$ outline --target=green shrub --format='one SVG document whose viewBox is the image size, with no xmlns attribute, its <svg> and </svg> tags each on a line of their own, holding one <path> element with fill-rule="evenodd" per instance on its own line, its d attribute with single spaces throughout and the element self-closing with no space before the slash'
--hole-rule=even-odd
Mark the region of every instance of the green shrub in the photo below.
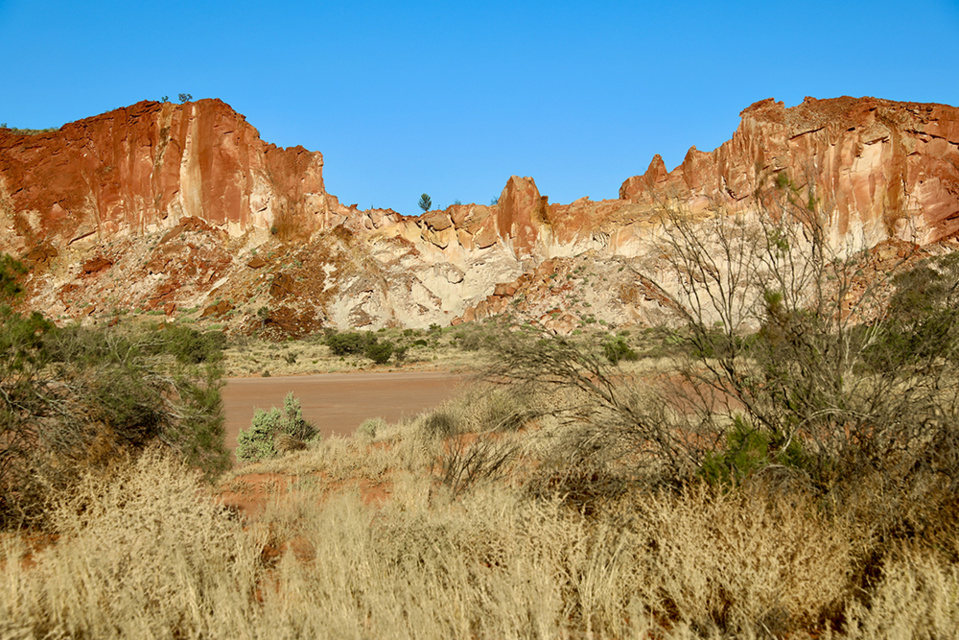
<svg viewBox="0 0 959 640">
<path fill-rule="evenodd" d="M 255 461 L 272 458 L 277 455 L 276 438 L 280 433 L 303 443 L 318 439 L 318 432 L 315 425 L 303 418 L 299 400 L 291 392 L 285 397 L 283 410 L 274 406 L 268 411 L 257 408 L 254 413 L 250 430 L 240 430 L 236 455 L 238 459 L 246 461 Z"/>
<path fill-rule="evenodd" d="M 19 280 L 28 272 L 23 264 L 6 254 L 0 254 L 0 303 L 5 304 L 19 297 L 23 290 Z"/>
<path fill-rule="evenodd" d="M 706 454 L 700 470 L 701 476 L 711 484 L 732 484 L 742 480 L 752 473 L 775 463 L 790 468 L 802 468 L 806 460 L 801 440 L 797 437 L 783 447 L 780 443 L 772 442 L 768 434 L 754 428 L 741 416 L 735 416 L 732 428 L 727 435 L 725 448 L 720 452 L 710 452 Z M 774 455 L 769 454 L 771 449 Z"/>
<path fill-rule="evenodd" d="M 615 364 L 622 360 L 633 361 L 638 360 L 638 355 L 627 343 L 623 336 L 619 336 L 606 340 L 603 344 L 603 354 L 609 361 Z"/>
<path fill-rule="evenodd" d="M 333 355 L 341 356 L 362 354 L 379 364 L 385 364 L 393 354 L 395 347 L 391 341 L 379 342 L 377 336 L 372 333 L 343 332 L 345 333 L 332 333 L 326 336 L 325 340 Z"/>
<path fill-rule="evenodd" d="M 220 399 L 221 369 L 211 364 L 196 367 L 194 358 L 162 358 L 182 344 L 165 331 L 134 331 L 121 327 L 56 327 L 37 312 L 25 317 L 4 304 L 18 294 L 22 266 L 0 255 L 0 444 L 0 523 L 43 522 L 44 506 L 51 496 L 67 494 L 87 471 L 108 466 L 121 455 L 137 454 L 152 443 L 161 443 L 212 478 L 229 466 L 229 454 L 224 445 L 222 404 Z"/>
<path fill-rule="evenodd" d="M 367 419 L 357 427 L 357 434 L 368 439 L 374 439 L 379 431 L 387 425 L 386 421 L 380 417 Z"/>
<path fill-rule="evenodd" d="M 359 354 L 364 353 L 368 345 L 376 341 L 376 337 L 368 333 L 364 334 L 353 332 L 346 332 L 344 333 L 333 333 L 327 336 L 326 343 L 329 347 L 333 355 L 342 356 Z"/>
<path fill-rule="evenodd" d="M 394 352 L 394 347 L 393 343 L 389 341 L 383 342 L 375 342 L 368 344 L 365 350 L 365 355 L 377 364 L 383 364 L 387 363 Z"/>
<path fill-rule="evenodd" d="M 284 400 L 284 419 L 280 424 L 281 430 L 285 433 L 295 438 L 305 441 L 313 440 L 319 434 L 314 424 L 304 419 L 302 415 L 302 411 L 300 401 L 290 391 Z"/>
<path fill-rule="evenodd" d="M 187 326 L 177 325 L 167 325 L 161 332 L 163 350 L 173 355 L 180 362 L 186 364 L 198 364 L 204 362 L 214 362 L 222 359 L 222 352 L 226 344 L 226 336 L 220 331 L 210 331 L 202 332 Z"/>
<path fill-rule="evenodd" d="M 488 335 L 479 327 L 473 327 L 469 329 L 462 329 L 456 332 L 453 336 L 454 343 L 460 348 L 466 351 L 476 351 L 488 343 Z"/>
<path fill-rule="evenodd" d="M 239 460 L 250 461 L 256 461 L 276 457 L 276 452 L 274 444 L 274 437 L 276 433 L 276 423 L 280 415 L 280 409 L 274 408 L 269 412 L 265 412 L 257 407 L 249 430 L 241 430 L 238 435 L 238 443 L 236 451 L 236 455 Z"/>
<path fill-rule="evenodd" d="M 893 280 L 896 290 L 889 303 L 886 321 L 861 327 L 858 339 L 869 347 L 865 350 L 867 363 L 872 370 L 883 371 L 891 368 L 914 367 L 918 364 L 954 353 L 959 345 L 959 318 L 954 311 L 959 298 L 959 254 L 953 253 L 921 261 L 918 266 L 895 276 Z"/>
</svg>

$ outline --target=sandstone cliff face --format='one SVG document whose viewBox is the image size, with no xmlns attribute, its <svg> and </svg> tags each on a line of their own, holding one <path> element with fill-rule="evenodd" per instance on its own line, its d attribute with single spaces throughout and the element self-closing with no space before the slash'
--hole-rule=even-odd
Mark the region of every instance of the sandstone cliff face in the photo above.
<svg viewBox="0 0 959 640">
<path fill-rule="evenodd" d="M 197 217 L 237 235 L 252 229 L 295 228 L 307 234 L 322 225 L 326 216 L 343 208 L 324 191 L 321 154 L 298 147 L 283 150 L 260 140 L 258 132 L 241 116 L 220 100 L 204 100 L 180 105 L 143 102 L 105 114 L 64 125 L 59 131 L 20 136 L 0 129 L 0 214 L 4 231 L 1 249 L 20 253 L 42 243 L 58 249 L 91 235 L 97 241 L 175 226 L 183 217 Z"/>
<path fill-rule="evenodd" d="M 844 97 L 826 100 L 806 98 L 802 104 L 789 109 L 771 99 L 755 103 L 741 113 L 742 122 L 730 140 L 708 154 L 691 147 L 682 164 L 668 174 L 660 156 L 654 157 L 645 175 L 628 178 L 620 188 L 620 197 L 626 201 L 652 204 L 663 199 L 676 199 L 694 211 L 718 204 L 737 211 L 756 206 L 754 193 L 772 186 L 782 174 L 800 189 L 812 185 L 822 208 L 833 216 L 834 233 L 859 235 L 864 246 L 872 246 L 892 235 L 924 244 L 935 242 L 959 231 L 959 108 L 943 105 L 893 102 L 881 99 Z"/>
<path fill-rule="evenodd" d="M 300 336 L 324 326 L 374 328 L 387 325 L 420 326 L 475 320 L 512 311 L 537 319 L 560 332 L 593 323 L 658 322 L 666 310 L 644 278 L 658 279 L 662 203 L 697 212 L 735 210 L 763 216 L 756 194 L 780 184 L 813 191 L 829 216 L 836 241 L 869 248 L 895 237 L 920 243 L 936 242 L 959 232 L 959 108 L 842 97 L 807 101 L 792 109 L 768 99 L 747 108 L 731 140 L 709 154 L 692 148 L 682 164 L 670 172 L 656 155 L 645 174 L 624 181 L 619 199 L 596 202 L 584 198 L 568 204 L 550 203 L 530 177 L 509 177 L 496 205 L 460 204 L 412 218 L 390 210 L 346 208 L 324 190 L 321 154 L 300 148 L 281 149 L 261 141 L 255 129 L 225 104 L 214 99 L 181 105 L 146 102 L 64 126 L 58 131 L 29 136 L 0 131 L 0 249 L 23 258 L 32 268 L 29 304 L 55 317 L 87 319 L 134 309 L 211 321 L 244 331 Z"/>
</svg>

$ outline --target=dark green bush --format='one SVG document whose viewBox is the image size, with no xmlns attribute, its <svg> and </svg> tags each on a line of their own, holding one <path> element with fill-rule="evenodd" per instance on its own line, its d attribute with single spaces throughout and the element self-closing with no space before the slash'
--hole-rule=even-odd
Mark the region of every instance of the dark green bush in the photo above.
<svg viewBox="0 0 959 640">
<path fill-rule="evenodd" d="M 22 292 L 22 287 L 19 280 L 27 273 L 25 266 L 6 254 L 0 254 L 0 304 L 8 304 L 18 297 Z"/>
<path fill-rule="evenodd" d="M 389 341 L 379 342 L 378 337 L 372 333 L 342 332 L 344 333 L 330 333 L 326 338 L 326 343 L 330 348 L 332 354 L 340 356 L 353 355 L 364 355 L 378 364 L 385 364 L 394 353 L 395 345 Z"/>
<path fill-rule="evenodd" d="M 353 332 L 345 332 L 343 333 L 333 333 L 326 337 L 326 343 L 330 348 L 333 355 L 341 356 L 361 354 L 365 351 L 368 345 L 376 341 L 376 337 L 368 333 L 364 334 Z"/>
<path fill-rule="evenodd" d="M 603 344 L 603 354 L 609 361 L 615 364 L 622 360 L 633 361 L 638 360 L 638 355 L 627 343 L 623 336 L 619 336 L 606 340 Z"/>
<path fill-rule="evenodd" d="M 750 474 L 765 468 L 774 463 L 787 467 L 801 469 L 807 462 L 800 437 L 795 437 L 785 446 L 778 442 L 772 442 L 768 434 L 751 426 L 742 416 L 735 416 L 733 426 L 727 434 L 725 447 L 720 452 L 707 452 L 700 469 L 701 475 L 711 484 L 732 484 L 743 480 Z"/>
<path fill-rule="evenodd" d="M 220 331 L 211 331 L 201 332 L 193 328 L 180 325 L 167 325 L 161 332 L 162 342 L 162 348 L 167 352 L 175 356 L 178 361 L 185 364 L 198 364 L 204 362 L 213 362 L 222 358 L 222 352 L 226 344 L 226 336 Z"/>
<path fill-rule="evenodd" d="M 394 347 L 393 343 L 389 341 L 383 342 L 375 342 L 367 345 L 365 351 L 365 355 L 377 364 L 383 364 L 387 363 L 394 352 Z"/>
</svg>

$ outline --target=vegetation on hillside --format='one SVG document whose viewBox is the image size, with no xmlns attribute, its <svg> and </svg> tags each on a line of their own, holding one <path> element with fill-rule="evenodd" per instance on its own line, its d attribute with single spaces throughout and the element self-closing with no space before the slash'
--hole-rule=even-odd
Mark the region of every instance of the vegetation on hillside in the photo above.
<svg viewBox="0 0 959 640">
<path fill-rule="evenodd" d="M 49 501 L 72 488 L 89 469 L 110 467 L 116 459 L 158 442 L 213 478 L 229 466 L 229 455 L 224 446 L 219 361 L 222 338 L 179 326 L 156 331 L 132 331 L 116 328 L 57 327 L 37 312 L 24 316 L 13 306 L 22 291 L 18 279 L 26 273 L 22 265 L 5 255 L 0 258 L 0 471 L 0 522 L 9 526 L 43 519 Z"/>
<path fill-rule="evenodd" d="M 18 128 L 10 127 L 5 123 L 0 123 L 0 129 L 13 134 L 24 135 L 34 135 L 56 131 L 59 130 L 55 127 L 40 129 Z"/>
<path fill-rule="evenodd" d="M 33 553 L 38 568 L 24 568 L 29 549 L 20 537 L 4 543 L 0 567 L 12 596 L 0 601 L 0 629 L 28 636 L 331 637 L 501 638 L 952 637 L 959 626 L 959 401 L 959 321 L 952 312 L 959 283 L 959 260 L 946 255 L 866 281 L 867 254 L 830 245 L 815 197 L 781 180 L 781 195 L 758 220 L 726 215 L 694 224 L 682 213 L 667 214 L 662 282 L 651 284 L 676 313 L 676 324 L 644 332 L 589 332 L 564 337 L 522 320 L 408 334 L 411 350 L 445 341 L 490 358 L 485 379 L 457 399 L 397 425 L 368 420 L 355 438 L 331 438 L 245 467 L 223 486 L 225 507 L 202 495 L 187 470 L 156 449 L 105 475 L 87 467 L 73 487 L 48 503 L 49 526 L 61 536 L 54 546 Z M 372 334 L 325 336 L 327 348 L 347 349 L 342 357 L 361 357 Z M 269 425 L 273 437 L 299 414 L 291 400 Z M 260 498 L 263 513 L 239 519 L 244 503 Z M 269 495 L 257 497 L 254 486 L 265 477 Z"/>
</svg>

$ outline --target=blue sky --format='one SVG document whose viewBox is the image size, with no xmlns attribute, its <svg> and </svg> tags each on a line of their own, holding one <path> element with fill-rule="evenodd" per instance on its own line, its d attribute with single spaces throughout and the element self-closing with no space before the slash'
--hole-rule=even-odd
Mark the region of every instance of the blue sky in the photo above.
<svg viewBox="0 0 959 640">
<path fill-rule="evenodd" d="M 868 96 L 959 105 L 959 1 L 915 0 L 908 2 L 475 2 L 219 2 L 71 2 L 51 0 L 0 0 L 1 121 L 17 127 L 47 128 L 147 99 L 187 92 L 196 98 L 219 97 L 247 116 L 265 140 L 282 146 L 301 145 L 324 153 L 326 188 L 347 204 L 383 207 L 414 215 L 419 194 L 429 192 L 436 207 L 455 201 L 489 203 L 512 174 L 531 176 L 552 202 L 616 197 L 623 179 L 644 172 L 653 154 L 660 153 L 671 170 L 692 145 L 709 151 L 730 137 L 738 124 L 741 109 L 768 96 L 795 106 L 805 97 Z"/>
</svg>

